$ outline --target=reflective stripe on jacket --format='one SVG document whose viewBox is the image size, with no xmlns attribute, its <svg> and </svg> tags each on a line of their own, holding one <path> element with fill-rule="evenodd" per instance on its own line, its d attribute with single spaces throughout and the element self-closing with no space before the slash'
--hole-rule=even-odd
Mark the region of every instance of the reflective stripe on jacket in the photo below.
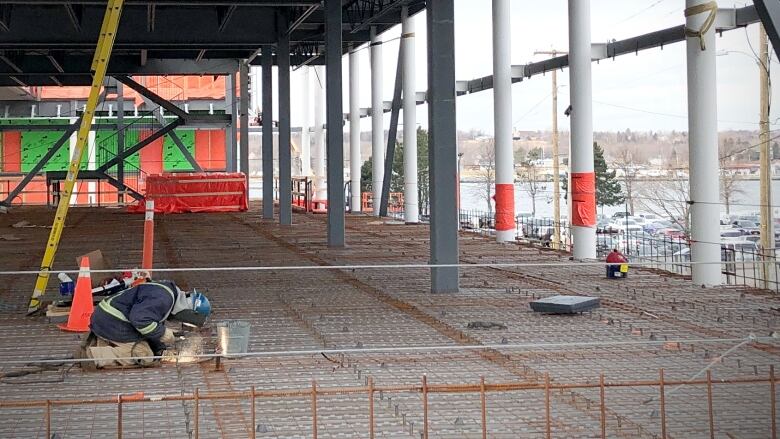
<svg viewBox="0 0 780 439">
<path fill-rule="evenodd" d="M 154 341 L 160 339 L 164 333 L 165 328 L 163 324 L 170 314 L 175 301 L 177 288 L 173 282 L 167 281 L 145 283 L 118 293 L 100 302 L 92 316 L 90 328 L 98 336 L 107 340 L 118 342 L 130 342 L 145 339 Z"/>
</svg>

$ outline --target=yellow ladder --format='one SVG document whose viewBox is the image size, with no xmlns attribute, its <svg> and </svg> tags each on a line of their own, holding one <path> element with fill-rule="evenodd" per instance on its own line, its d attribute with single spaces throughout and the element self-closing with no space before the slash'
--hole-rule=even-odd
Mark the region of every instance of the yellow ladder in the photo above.
<svg viewBox="0 0 780 439">
<path fill-rule="evenodd" d="M 73 156 L 70 162 L 65 182 L 64 191 L 61 195 L 35 287 L 28 308 L 28 315 L 37 311 L 41 306 L 40 298 L 44 293 L 48 284 L 51 267 L 54 261 L 68 211 L 74 187 L 87 143 L 96 108 L 100 97 L 101 88 L 105 79 L 108 64 L 113 47 L 121 15 L 124 0 L 109 0 L 103 21 L 97 45 L 91 67 L 93 78 L 88 99 L 82 119 Z"/>
</svg>

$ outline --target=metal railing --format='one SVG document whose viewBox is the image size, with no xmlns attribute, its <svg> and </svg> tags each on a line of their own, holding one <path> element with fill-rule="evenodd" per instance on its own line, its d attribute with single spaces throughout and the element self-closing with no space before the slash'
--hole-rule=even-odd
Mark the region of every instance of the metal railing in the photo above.
<svg viewBox="0 0 780 439">
<path fill-rule="evenodd" d="M 598 258 L 604 258 L 612 249 L 617 249 L 633 262 L 652 263 L 649 267 L 685 276 L 691 276 L 690 253 L 690 241 L 682 233 L 653 235 L 639 230 L 617 230 L 606 228 L 598 228 L 596 237 Z M 721 245 L 722 277 L 723 283 L 727 285 L 761 288 L 780 293 L 780 263 L 777 259 L 775 249 L 764 252 L 754 245 L 724 241 Z M 515 240 L 524 244 L 571 252 L 573 244 L 571 228 L 568 222 L 557 223 L 550 218 L 537 218 L 519 215 L 515 218 L 516 230 Z M 459 223 L 462 230 L 489 236 L 495 235 L 495 222 L 493 213 L 479 210 L 461 210 L 459 214 Z M 755 261 L 768 261 L 764 264 L 756 264 Z M 559 239 L 555 240 L 557 228 Z"/>
<path fill-rule="evenodd" d="M 489 437 L 489 422 L 488 397 L 489 393 L 514 392 L 542 392 L 544 396 L 544 436 L 551 439 L 556 426 L 552 415 L 554 394 L 566 391 L 598 390 L 597 415 L 600 433 L 598 437 L 607 439 L 610 427 L 608 421 L 608 390 L 621 388 L 656 389 L 657 396 L 650 398 L 658 401 L 658 416 L 653 416 L 642 424 L 649 422 L 658 425 L 635 425 L 641 430 L 656 428 L 661 431 L 661 437 L 666 438 L 669 420 L 672 415 L 666 408 L 666 398 L 681 387 L 705 387 L 707 396 L 707 414 L 700 419 L 708 425 L 699 427 L 715 438 L 717 421 L 713 403 L 716 387 L 735 385 L 765 384 L 771 410 L 766 420 L 771 437 L 776 437 L 776 380 L 774 367 L 770 364 L 768 377 L 728 379 L 722 378 L 714 379 L 710 370 L 706 371 L 705 379 L 669 380 L 664 379 L 664 369 L 658 369 L 658 380 L 607 381 L 604 374 L 599 375 L 597 382 L 592 381 L 555 383 L 547 372 L 539 379 L 526 382 L 488 383 L 483 376 L 477 384 L 431 384 L 423 374 L 419 384 L 385 385 L 375 385 L 372 376 L 365 377 L 365 386 L 341 387 L 319 387 L 317 381 L 313 379 L 309 388 L 277 390 L 258 390 L 253 386 L 243 391 L 211 391 L 203 394 L 197 387 L 190 393 L 146 396 L 142 393 L 83 399 L 8 400 L 0 402 L 0 410 L 5 409 L 43 407 L 43 424 L 47 438 L 53 435 L 52 413 L 57 407 L 116 405 L 116 437 L 121 439 L 124 433 L 123 420 L 123 409 L 124 405 L 176 401 L 193 403 L 190 436 L 196 439 L 200 437 L 200 421 L 207 413 L 202 406 L 213 401 L 246 399 L 249 403 L 250 417 L 249 437 L 254 438 L 257 412 L 256 400 L 266 398 L 304 398 L 310 402 L 311 437 L 316 439 L 321 425 L 318 416 L 318 405 L 325 403 L 318 398 L 348 395 L 365 395 L 367 399 L 368 437 L 374 438 L 376 434 L 375 405 L 377 394 L 381 398 L 393 394 L 420 394 L 422 421 L 419 434 L 424 438 L 428 438 L 432 423 L 428 397 L 433 394 L 478 394 L 481 414 L 480 425 L 483 439 Z M 404 420 L 404 425 L 414 434 L 414 424 Z M 647 393 L 639 393 L 640 397 L 645 398 Z"/>
</svg>

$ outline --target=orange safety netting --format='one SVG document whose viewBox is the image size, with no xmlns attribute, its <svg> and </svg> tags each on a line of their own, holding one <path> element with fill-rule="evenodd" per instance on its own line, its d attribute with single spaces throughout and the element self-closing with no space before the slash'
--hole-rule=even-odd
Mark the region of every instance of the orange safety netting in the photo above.
<svg viewBox="0 0 780 439">
<path fill-rule="evenodd" d="M 225 99 L 225 76 L 143 76 L 133 78 L 138 82 L 165 99 L 172 100 L 218 99 Z M 79 87 L 69 86 L 63 87 L 47 86 L 41 88 L 41 99 L 87 99 L 90 87 Z M 143 101 L 138 93 L 126 86 L 123 92 L 126 99 L 133 100 L 140 105 Z"/>
<path fill-rule="evenodd" d="M 498 231 L 503 231 L 512 230 L 515 228 L 514 207 L 514 184 L 496 184 L 495 187 L 495 196 L 494 196 L 496 208 L 495 223 L 495 229 Z"/>
<path fill-rule="evenodd" d="M 595 191 L 595 172 L 586 172 L 582 173 L 571 173 L 572 191 L 572 225 L 586 227 L 591 227 L 597 224 L 596 196 Z"/>
</svg>

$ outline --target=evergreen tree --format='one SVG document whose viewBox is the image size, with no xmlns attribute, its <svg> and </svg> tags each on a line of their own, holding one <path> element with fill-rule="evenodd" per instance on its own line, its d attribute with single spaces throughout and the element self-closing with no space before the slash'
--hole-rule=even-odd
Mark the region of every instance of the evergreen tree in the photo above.
<svg viewBox="0 0 780 439">
<path fill-rule="evenodd" d="M 403 171 L 403 144 L 399 142 L 395 147 L 390 188 L 390 192 L 403 192 L 403 182 L 404 176 Z M 361 169 L 361 180 L 362 192 L 371 192 L 373 189 L 373 156 L 363 163 Z"/>
<path fill-rule="evenodd" d="M 609 171 L 604 156 L 603 149 L 595 141 L 593 145 L 594 151 L 594 169 L 596 180 L 596 202 L 598 206 L 612 206 L 620 204 L 624 202 L 624 197 L 622 194 L 622 189 L 614 171 Z M 567 198 L 568 192 L 568 176 L 562 180 L 563 192 L 565 198 Z"/>
<path fill-rule="evenodd" d="M 420 209 L 424 209 L 427 205 L 429 200 L 429 184 L 428 165 L 429 161 L 428 152 L 428 132 L 418 127 L 417 132 L 418 156 L 418 192 Z M 400 141 L 396 146 L 394 156 L 394 161 L 392 169 L 393 173 L 390 192 L 403 192 L 404 188 L 403 145 Z M 372 178 L 373 172 L 373 160 L 370 158 L 365 161 L 361 167 L 361 192 L 372 192 L 373 184 Z"/>
<path fill-rule="evenodd" d="M 616 177 L 616 171 L 609 171 L 604 156 L 603 150 L 597 142 L 594 142 L 594 169 L 596 176 L 596 203 L 600 206 L 612 206 L 620 204 L 624 202 L 624 197 L 622 194 L 622 189 L 620 184 Z"/>
</svg>

